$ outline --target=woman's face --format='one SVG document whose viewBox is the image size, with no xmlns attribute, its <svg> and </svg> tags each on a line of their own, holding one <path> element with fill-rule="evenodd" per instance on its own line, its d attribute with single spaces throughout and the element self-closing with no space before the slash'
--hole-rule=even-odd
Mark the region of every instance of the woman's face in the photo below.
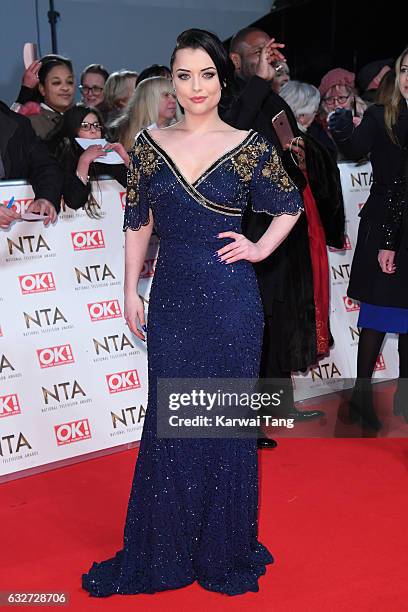
<svg viewBox="0 0 408 612">
<path fill-rule="evenodd" d="M 342 108 L 351 109 L 354 101 L 354 97 L 351 90 L 347 87 L 343 85 L 333 85 L 327 92 L 325 96 L 322 100 L 322 106 L 326 113 L 329 113 L 333 111 L 337 108 Z"/>
<path fill-rule="evenodd" d="M 214 63 L 210 56 L 202 49 L 187 49 L 179 49 L 176 54 L 173 66 L 173 82 L 176 92 L 177 99 L 186 112 L 195 115 L 202 115 L 207 113 L 217 107 L 221 97 L 221 86 L 217 71 Z"/>
<path fill-rule="evenodd" d="M 94 73 L 89 72 L 84 75 L 82 79 L 81 93 L 84 103 L 88 106 L 96 107 L 103 102 L 104 98 L 104 89 L 105 81 L 104 77 L 100 74 Z"/>
<path fill-rule="evenodd" d="M 75 89 L 74 76 L 67 66 L 63 65 L 57 65 L 50 70 L 46 77 L 44 85 L 40 84 L 39 87 L 39 91 L 44 98 L 44 102 L 49 106 L 55 110 L 62 113 L 69 109 L 73 105 L 74 101 Z"/>
<path fill-rule="evenodd" d="M 81 138 L 94 139 L 98 139 L 102 138 L 102 126 L 100 125 L 98 117 L 93 113 L 88 113 L 84 118 L 78 131 L 78 137 Z"/>
<path fill-rule="evenodd" d="M 408 53 L 403 59 L 401 63 L 400 69 L 399 80 L 399 86 L 401 94 L 407 101 L 408 99 Z"/>
<path fill-rule="evenodd" d="M 158 112 L 158 119 L 157 123 L 159 127 L 169 125 L 174 118 L 176 114 L 176 110 L 177 106 L 175 94 L 166 91 L 161 93 L 161 94 Z"/>
</svg>

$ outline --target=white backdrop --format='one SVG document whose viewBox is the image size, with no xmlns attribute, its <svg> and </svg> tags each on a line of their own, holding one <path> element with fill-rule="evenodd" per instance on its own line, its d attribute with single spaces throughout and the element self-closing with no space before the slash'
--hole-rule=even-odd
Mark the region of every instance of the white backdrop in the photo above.
<svg viewBox="0 0 408 612">
<path fill-rule="evenodd" d="M 122 223 L 123 189 L 114 181 L 100 181 L 96 196 L 103 201 L 104 218 L 91 220 L 83 211 L 62 212 L 56 225 L 48 228 L 37 222 L 17 222 L 9 232 L 0 231 L 0 259 L 2 287 L 0 304 L 0 473 L 5 474 L 115 446 L 140 439 L 147 394 L 146 345 L 129 332 L 122 315 L 122 289 L 124 261 Z M 17 209 L 24 210 L 31 201 L 32 193 L 30 186 L 0 188 L 0 202 L 6 202 L 14 195 Z M 141 283 L 141 295 L 148 295 L 154 268 L 156 238 L 152 240 Z"/>
<path fill-rule="evenodd" d="M 0 258 L 2 289 L 0 299 L 0 475 L 7 474 L 139 440 L 141 435 L 147 396 L 146 344 L 131 335 L 124 323 L 122 293 L 124 260 L 122 227 L 124 191 L 115 181 L 101 181 L 95 194 L 102 204 L 102 219 L 91 219 L 82 211 L 63 210 L 56 225 L 46 229 L 41 223 L 17 222 L 8 232 L 0 230 Z M 356 242 L 359 210 L 367 198 L 371 181 L 370 165 L 340 164 L 347 218 L 347 238 L 344 250 L 329 252 L 331 283 L 331 326 L 335 344 L 330 356 L 304 375 L 294 375 L 296 400 L 301 400 L 345 387 L 344 379 L 355 377 L 358 305 L 345 297 L 354 247 Z M 396 337 L 389 337 L 386 342 L 374 376 L 392 378 L 397 376 Z M 0 187 L 0 202 L 7 202 L 14 194 L 16 210 L 24 210 L 32 200 L 31 186 L 4 186 Z M 141 293 L 147 302 L 157 254 L 157 238 L 153 237 L 140 283 Z"/>
</svg>

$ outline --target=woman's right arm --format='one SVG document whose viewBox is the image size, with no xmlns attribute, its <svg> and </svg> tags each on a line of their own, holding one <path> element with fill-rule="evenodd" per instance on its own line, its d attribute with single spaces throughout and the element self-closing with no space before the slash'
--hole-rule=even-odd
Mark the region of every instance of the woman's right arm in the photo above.
<svg viewBox="0 0 408 612">
<path fill-rule="evenodd" d="M 143 266 L 153 227 L 153 221 L 152 212 L 149 210 L 149 220 L 147 224 L 141 226 L 137 231 L 127 228 L 125 236 L 125 273 L 124 286 L 125 312 L 124 316 L 130 330 L 140 339 L 145 340 L 144 334 L 138 329 L 137 325 L 138 321 L 143 330 L 146 331 L 143 303 L 138 293 L 138 284 L 141 271 Z"/>
</svg>

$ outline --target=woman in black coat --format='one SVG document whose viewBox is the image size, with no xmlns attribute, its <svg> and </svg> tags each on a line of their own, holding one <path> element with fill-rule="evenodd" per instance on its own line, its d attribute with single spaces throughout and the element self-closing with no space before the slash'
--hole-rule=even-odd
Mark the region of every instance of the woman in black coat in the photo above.
<svg viewBox="0 0 408 612">
<path fill-rule="evenodd" d="M 98 109 L 79 104 L 66 111 L 58 127 L 52 132 L 46 142 L 59 161 L 64 173 L 63 198 L 67 206 L 74 209 L 84 208 L 87 214 L 92 217 L 99 217 L 99 206 L 92 192 L 91 181 L 96 181 L 99 176 L 108 175 L 115 179 L 126 188 L 127 168 L 129 164 L 129 157 L 122 145 L 118 143 L 110 143 L 104 147 L 99 144 L 91 145 L 85 150 L 77 143 L 76 138 L 97 139 L 103 138 L 104 128 L 101 115 Z M 119 164 L 103 164 L 103 158 L 106 154 L 105 149 L 115 150 L 124 161 Z"/>
<path fill-rule="evenodd" d="M 350 406 L 351 413 L 373 429 L 379 430 L 381 426 L 373 410 L 371 394 L 371 379 L 377 358 L 386 332 L 399 333 L 399 384 L 394 400 L 394 413 L 403 415 L 408 423 L 408 394 L 404 388 L 408 374 L 408 234 L 406 220 L 406 206 L 408 143 L 408 47 L 396 61 L 396 79 L 392 95 L 385 105 L 372 105 L 366 112 L 360 125 L 354 129 L 350 112 L 339 108 L 329 120 L 329 126 L 340 149 L 350 159 L 358 159 L 369 153 L 373 171 L 373 182 L 369 198 L 361 211 L 357 245 L 354 255 L 348 292 L 348 296 L 361 302 L 358 326 L 362 328 L 359 339 L 357 366 L 357 379 Z"/>
</svg>

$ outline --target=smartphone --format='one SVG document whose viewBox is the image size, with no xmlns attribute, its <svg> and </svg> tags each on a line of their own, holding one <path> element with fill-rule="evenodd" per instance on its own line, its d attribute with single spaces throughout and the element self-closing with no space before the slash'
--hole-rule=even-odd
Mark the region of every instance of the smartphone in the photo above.
<svg viewBox="0 0 408 612">
<path fill-rule="evenodd" d="M 272 125 L 278 137 L 280 143 L 283 149 L 286 147 L 284 146 L 288 144 L 294 139 L 294 135 L 285 111 L 283 110 L 272 118 Z"/>
<path fill-rule="evenodd" d="M 36 60 L 38 59 L 37 48 L 37 47 L 36 43 L 28 42 L 24 44 L 23 53 L 23 57 L 24 65 L 26 69 Z"/>
</svg>

